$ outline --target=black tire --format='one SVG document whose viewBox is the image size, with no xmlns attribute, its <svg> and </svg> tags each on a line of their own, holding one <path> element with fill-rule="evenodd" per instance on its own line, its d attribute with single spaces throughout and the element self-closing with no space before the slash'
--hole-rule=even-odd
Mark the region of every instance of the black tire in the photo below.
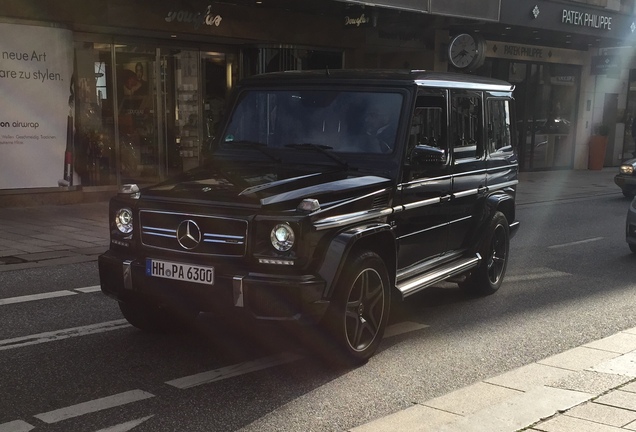
<svg viewBox="0 0 636 432">
<path fill-rule="evenodd" d="M 503 281 L 507 265 L 509 253 L 509 242 L 510 238 L 508 221 L 502 212 L 496 212 L 491 221 L 485 238 L 479 252 L 481 256 L 482 261 L 478 267 L 472 271 L 465 281 L 460 284 L 460 287 L 470 294 L 477 295 L 489 295 L 495 293 L 500 287 Z"/>
<path fill-rule="evenodd" d="M 631 199 L 632 199 L 636 196 L 635 195 L 633 192 L 630 192 L 623 190 L 622 192 L 624 197 Z"/>
<path fill-rule="evenodd" d="M 133 326 L 141 330 L 154 333 L 162 333 L 167 331 L 168 327 L 167 314 L 159 308 L 134 301 L 130 301 L 128 302 L 119 302 L 119 307 L 125 319 Z"/>
<path fill-rule="evenodd" d="M 381 341 L 388 321 L 391 299 L 391 290 L 385 264 L 376 253 L 368 251 L 354 253 L 348 260 L 337 284 L 333 298 L 323 324 L 327 330 L 331 341 L 336 343 L 334 350 L 327 353 L 327 359 L 335 362 L 337 366 L 349 366 L 363 364 L 375 353 Z"/>
<path fill-rule="evenodd" d="M 636 244 L 634 244 L 628 243 L 629 248 L 632 253 L 636 253 Z"/>
</svg>

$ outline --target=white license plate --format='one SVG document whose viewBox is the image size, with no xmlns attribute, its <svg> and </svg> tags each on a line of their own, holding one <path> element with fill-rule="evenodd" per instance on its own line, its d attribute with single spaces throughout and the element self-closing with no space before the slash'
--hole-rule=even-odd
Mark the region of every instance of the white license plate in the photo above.
<svg viewBox="0 0 636 432">
<path fill-rule="evenodd" d="M 151 276 L 190 282 L 205 284 L 214 284 L 214 267 L 193 265 L 153 259 L 146 259 L 146 275 Z"/>
</svg>

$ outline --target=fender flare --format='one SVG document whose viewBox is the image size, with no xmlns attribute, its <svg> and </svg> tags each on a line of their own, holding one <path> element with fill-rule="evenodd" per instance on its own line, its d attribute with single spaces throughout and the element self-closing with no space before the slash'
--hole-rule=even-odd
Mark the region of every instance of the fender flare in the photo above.
<svg viewBox="0 0 636 432">
<path fill-rule="evenodd" d="M 513 195 L 504 191 L 500 191 L 500 192 L 492 194 L 486 198 L 486 205 L 488 209 L 487 222 L 493 217 L 496 211 L 501 211 L 505 215 L 508 220 L 508 224 L 512 224 L 515 220 L 515 200 Z"/>
<path fill-rule="evenodd" d="M 393 231 L 390 225 L 385 223 L 373 223 L 352 227 L 340 233 L 332 239 L 326 251 L 324 259 L 318 270 L 318 274 L 322 277 L 325 282 L 325 290 L 323 294 L 323 298 L 330 298 L 333 292 L 335 284 L 340 275 L 351 250 L 362 240 L 368 240 L 373 236 L 390 235 L 393 239 L 391 246 L 394 251 L 388 251 L 394 261 L 386 264 L 388 269 L 395 268 L 396 263 L 395 236 Z M 389 273 L 389 278 L 394 284 L 394 271 Z"/>
<path fill-rule="evenodd" d="M 501 192 L 492 194 L 486 197 L 485 207 L 482 219 L 479 222 L 477 230 L 478 236 L 474 245 L 475 251 L 479 250 L 486 234 L 486 230 L 484 229 L 490 222 L 497 211 L 501 211 L 505 215 L 508 220 L 509 227 L 519 225 L 515 220 L 515 201 L 514 197 L 502 190 Z"/>
</svg>

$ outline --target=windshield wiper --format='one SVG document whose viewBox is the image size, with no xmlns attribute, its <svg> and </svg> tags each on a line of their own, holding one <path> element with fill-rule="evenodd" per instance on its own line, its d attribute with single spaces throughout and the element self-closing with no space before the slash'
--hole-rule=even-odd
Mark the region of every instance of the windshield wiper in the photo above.
<svg viewBox="0 0 636 432">
<path fill-rule="evenodd" d="M 311 143 L 292 143 L 284 145 L 287 147 L 297 149 L 308 149 L 317 151 L 327 156 L 333 160 L 337 162 L 342 166 L 346 168 L 350 168 L 349 163 L 328 150 L 334 149 L 331 146 Z"/>
<path fill-rule="evenodd" d="M 280 164 L 283 160 L 266 150 L 267 146 L 265 143 L 258 142 L 254 141 L 242 140 L 237 141 L 229 141 L 224 143 L 227 147 L 232 148 L 232 146 L 243 147 L 247 147 L 255 149 L 259 151 L 273 160 Z"/>
</svg>

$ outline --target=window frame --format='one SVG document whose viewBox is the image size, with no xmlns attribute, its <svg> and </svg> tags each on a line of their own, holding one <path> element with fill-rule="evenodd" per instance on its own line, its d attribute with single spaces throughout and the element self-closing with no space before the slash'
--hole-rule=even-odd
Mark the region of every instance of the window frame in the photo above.
<svg viewBox="0 0 636 432">
<path fill-rule="evenodd" d="M 485 111 L 483 91 L 459 90 L 452 90 L 450 95 L 449 136 L 449 143 L 454 163 L 461 161 L 467 161 L 484 160 L 486 156 L 486 149 L 484 127 Z M 469 125 L 469 128 L 476 126 L 470 138 L 475 138 L 475 151 L 469 155 L 458 157 L 458 149 L 465 147 L 472 147 L 472 145 L 466 146 L 456 146 L 457 142 L 461 141 L 465 142 L 466 138 L 459 139 L 460 129 L 458 122 L 458 98 L 469 99 L 474 99 L 478 101 L 478 105 L 475 111 L 477 117 L 474 125 Z"/>
</svg>

